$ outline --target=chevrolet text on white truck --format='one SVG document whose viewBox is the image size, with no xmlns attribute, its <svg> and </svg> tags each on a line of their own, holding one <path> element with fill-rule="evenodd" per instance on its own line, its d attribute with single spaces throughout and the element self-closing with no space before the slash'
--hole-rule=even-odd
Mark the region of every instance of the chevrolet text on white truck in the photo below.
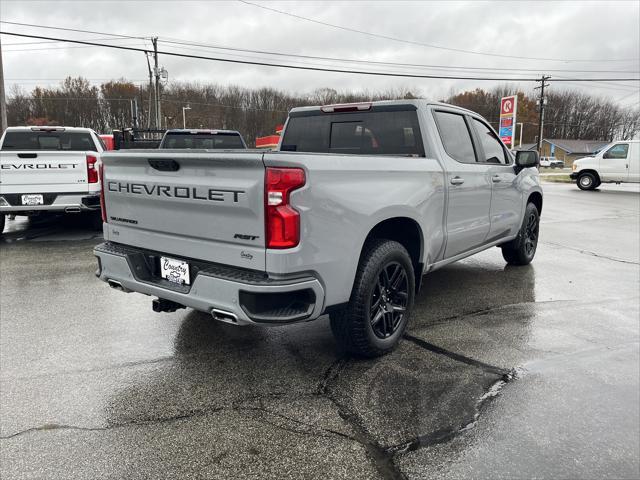
<svg viewBox="0 0 640 480">
<path fill-rule="evenodd" d="M 100 206 L 100 185 L 98 175 L 98 166 L 99 154 L 104 151 L 104 145 L 96 133 L 90 129 L 67 127 L 8 127 L 0 140 L 0 232 L 4 229 L 5 215 L 34 215 L 43 212 L 73 213 L 88 212 L 95 212 L 97 217 Z"/>
<path fill-rule="evenodd" d="M 328 312 L 333 333 L 340 344 L 355 355 L 376 356 L 392 350 L 404 333 L 423 274 L 496 245 L 500 247 L 507 264 L 525 265 L 531 262 L 536 252 L 543 198 L 538 176 L 538 153 L 520 150 L 514 159 L 487 122 L 472 111 L 417 99 L 346 105 L 296 108 L 291 111 L 277 152 L 180 150 L 104 153 L 102 168 L 105 242 L 93 250 L 99 261 L 96 275 L 115 289 L 159 297 L 152 302 L 155 311 L 172 311 L 185 306 L 209 313 L 215 319 L 234 324 L 279 324 L 312 320 Z"/>
</svg>

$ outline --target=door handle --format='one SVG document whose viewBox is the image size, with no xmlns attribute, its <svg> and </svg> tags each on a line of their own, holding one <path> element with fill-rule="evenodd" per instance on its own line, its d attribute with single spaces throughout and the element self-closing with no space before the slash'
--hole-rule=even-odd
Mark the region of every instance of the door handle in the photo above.
<svg viewBox="0 0 640 480">
<path fill-rule="evenodd" d="M 458 176 L 457 176 L 450 179 L 450 183 L 453 185 L 460 185 L 464 183 L 464 179 Z"/>
<path fill-rule="evenodd" d="M 495 175 L 493 176 L 492 177 L 492 182 L 497 183 L 501 182 L 501 177 L 499 175 Z"/>
</svg>

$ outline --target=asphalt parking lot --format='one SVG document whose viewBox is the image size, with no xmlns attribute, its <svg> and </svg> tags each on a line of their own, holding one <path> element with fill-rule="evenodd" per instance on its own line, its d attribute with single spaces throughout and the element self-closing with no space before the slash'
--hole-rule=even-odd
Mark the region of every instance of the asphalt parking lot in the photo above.
<svg viewBox="0 0 640 480">
<path fill-rule="evenodd" d="M 603 186 L 599 191 L 583 192 L 569 184 L 546 184 L 538 255 L 530 267 L 506 267 L 497 247 L 427 276 L 406 337 L 396 352 L 378 360 L 350 360 L 335 348 L 326 317 L 312 323 L 276 328 L 234 327 L 212 321 L 207 315 L 184 310 L 168 314 L 152 313 L 150 297 L 113 291 L 95 278 L 92 247 L 102 239 L 79 220 L 29 222 L 21 217 L 9 222 L 0 246 L 0 475 L 3 479 L 34 478 L 510 478 L 638 478 L 640 474 L 639 365 L 640 311 L 640 194 L 637 186 Z"/>
</svg>

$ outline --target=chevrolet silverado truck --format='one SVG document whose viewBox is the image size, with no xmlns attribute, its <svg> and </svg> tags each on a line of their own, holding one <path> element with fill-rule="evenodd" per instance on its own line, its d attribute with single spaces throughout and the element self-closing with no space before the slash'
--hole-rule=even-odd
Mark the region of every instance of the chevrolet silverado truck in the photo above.
<svg viewBox="0 0 640 480">
<path fill-rule="evenodd" d="M 4 228 L 5 215 L 35 215 L 45 212 L 70 213 L 92 212 L 100 225 L 100 187 L 98 175 L 98 164 L 99 156 L 105 149 L 103 142 L 93 130 L 86 128 L 62 127 L 8 127 L 0 140 L 0 234 Z"/>
<path fill-rule="evenodd" d="M 392 351 L 403 334 L 423 275 L 493 246 L 499 246 L 508 265 L 527 265 L 536 253 L 543 196 L 538 177 L 538 153 L 520 150 L 514 159 L 486 120 L 469 110 L 423 99 L 295 108 L 290 112 L 277 151 L 231 150 L 221 152 L 172 150 L 105 153 L 102 166 L 104 242 L 94 248 L 98 261 L 97 276 L 115 289 L 158 297 L 151 302 L 155 311 L 172 311 L 187 306 L 207 313 L 217 320 L 233 324 L 277 325 L 314 320 L 327 313 L 335 339 L 351 354 L 374 357 Z"/>
</svg>

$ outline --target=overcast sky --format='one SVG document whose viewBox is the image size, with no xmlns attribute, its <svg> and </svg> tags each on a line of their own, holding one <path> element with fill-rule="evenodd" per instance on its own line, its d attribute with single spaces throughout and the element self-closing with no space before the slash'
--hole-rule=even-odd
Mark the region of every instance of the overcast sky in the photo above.
<svg viewBox="0 0 640 480">
<path fill-rule="evenodd" d="M 536 77 L 545 72 L 558 78 L 603 78 L 638 77 L 640 68 L 640 1 L 515 2 L 258 2 L 262 6 L 293 14 L 287 15 L 237 1 L 211 2 L 153 1 L 0 1 L 0 20 L 143 37 L 160 36 L 159 49 L 205 56 L 326 66 L 365 70 L 411 71 L 423 74 L 500 77 Z M 453 91 L 476 88 L 489 88 L 506 82 L 399 78 L 305 71 L 178 58 L 164 56 L 160 61 L 169 72 L 169 81 L 195 81 L 255 87 L 273 87 L 304 93 L 320 87 L 363 90 L 405 86 L 427 98 L 441 99 Z M 56 43 L 31 43 L 37 40 L 2 35 L 5 85 L 21 84 L 24 88 L 55 84 L 68 75 L 86 77 L 94 83 L 123 77 L 142 84 L 149 75 L 143 53 Z M 167 44 L 166 39 L 203 43 L 217 46 L 346 59 L 466 67 L 533 69 L 529 72 L 495 71 L 438 71 L 395 66 L 339 63 L 333 60 L 299 59 Z M 608 97 L 626 106 L 640 104 L 640 83 L 610 83 L 552 84 L 552 89 L 577 88 Z M 150 49 L 150 42 L 142 39 L 102 40 L 107 36 L 11 25 L 2 23 L 2 31 L 78 39 L 96 39 L 108 43 Z M 315 23 L 292 15 L 406 41 L 386 39 Z M 613 70 L 618 72 L 604 73 L 564 72 L 551 70 Z M 493 55 L 479 55 L 446 49 L 475 51 Z M 521 88 L 530 90 L 534 84 L 520 81 Z M 496 55 L 523 57 L 531 59 L 501 57 Z"/>
</svg>

